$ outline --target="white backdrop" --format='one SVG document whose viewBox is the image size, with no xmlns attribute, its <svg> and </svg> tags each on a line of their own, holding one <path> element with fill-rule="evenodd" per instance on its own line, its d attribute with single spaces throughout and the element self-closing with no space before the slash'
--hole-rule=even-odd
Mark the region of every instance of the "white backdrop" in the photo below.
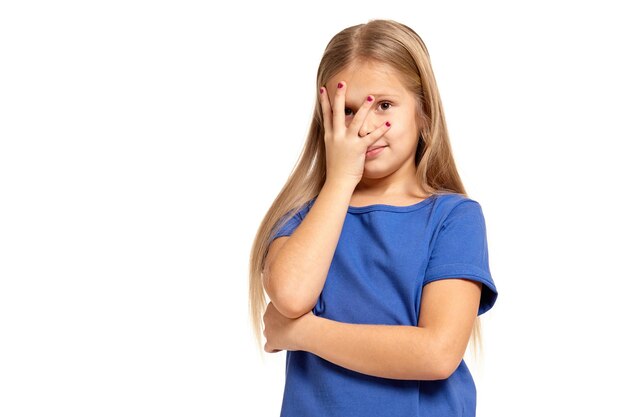
<svg viewBox="0 0 626 417">
<path fill-rule="evenodd" d="M 615 2 L 396 2 L 370 1 L 290 3 L 258 2 L 124 1 L 1 2 L 0 12 L 0 416 L 278 416 L 282 399 L 285 353 L 257 353 L 247 315 L 248 256 L 257 226 L 292 168 L 303 143 L 313 109 L 317 65 L 326 44 L 340 29 L 375 18 L 392 18 L 413 27 L 426 42 L 441 93 L 456 161 L 469 195 L 481 203 L 487 223 L 491 271 L 500 294 L 495 306 L 483 317 L 484 360 L 479 364 L 466 357 L 478 389 L 478 416 L 623 415 L 624 342 L 617 340 L 625 315 L 622 292 L 625 223 L 623 213 L 623 151 L 626 86 L 623 46 L 626 30 Z"/>
</svg>

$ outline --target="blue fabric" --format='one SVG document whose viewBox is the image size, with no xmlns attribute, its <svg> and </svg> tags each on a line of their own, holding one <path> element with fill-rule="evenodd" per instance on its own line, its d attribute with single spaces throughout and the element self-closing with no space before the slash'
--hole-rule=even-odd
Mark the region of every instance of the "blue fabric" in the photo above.
<svg viewBox="0 0 626 417">
<path fill-rule="evenodd" d="M 483 283 L 478 315 L 485 313 L 494 305 L 498 294 L 489 269 L 485 220 L 479 203 L 460 194 L 435 195 L 408 207 L 378 204 L 361 207 L 349 207 L 325 284 L 313 311 L 315 315 L 346 323 L 401 325 L 418 325 L 423 286 L 432 281 L 448 278 L 465 278 Z M 476 408 L 476 387 L 464 359 L 449 378 L 441 380 L 398 380 L 371 376 L 341 367 L 306 351 L 287 351 L 285 383 L 281 417 L 419 416 L 474 417 Z M 271 238 L 291 235 L 305 217 L 314 202 L 314 198 L 288 220 Z"/>
</svg>

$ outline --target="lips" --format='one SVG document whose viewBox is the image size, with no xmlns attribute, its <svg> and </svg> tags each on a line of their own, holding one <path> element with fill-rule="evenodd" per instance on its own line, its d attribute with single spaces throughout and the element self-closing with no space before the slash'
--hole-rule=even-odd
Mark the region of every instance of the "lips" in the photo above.
<svg viewBox="0 0 626 417">
<path fill-rule="evenodd" d="M 382 145 L 378 146 L 374 146 L 367 148 L 367 151 L 365 152 L 370 152 L 370 151 L 380 148 L 388 146 L 386 145 Z"/>
</svg>

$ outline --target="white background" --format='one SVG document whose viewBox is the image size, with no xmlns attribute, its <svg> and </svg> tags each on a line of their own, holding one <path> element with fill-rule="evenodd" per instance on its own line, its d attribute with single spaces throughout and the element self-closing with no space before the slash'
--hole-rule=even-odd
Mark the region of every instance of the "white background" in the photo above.
<svg viewBox="0 0 626 417">
<path fill-rule="evenodd" d="M 624 237 L 623 161 L 625 80 L 623 15 L 615 2 L 374 2 L 361 0 L 349 2 L 267 2 L 113 1 L 1 2 L 0 17 L 0 416 L 278 416 L 282 399 L 285 353 L 257 353 L 247 315 L 248 257 L 257 226 L 286 179 L 303 144 L 313 108 L 317 65 L 328 40 L 341 29 L 376 18 L 391 18 L 411 26 L 426 41 L 441 94 L 457 164 L 469 195 L 481 203 L 487 223 L 491 271 L 500 293 L 496 306 L 482 317 L 485 349 L 481 364 L 466 358 L 477 384 L 479 416 L 623 415 L 624 342 L 616 338 L 623 330 Z"/>
</svg>

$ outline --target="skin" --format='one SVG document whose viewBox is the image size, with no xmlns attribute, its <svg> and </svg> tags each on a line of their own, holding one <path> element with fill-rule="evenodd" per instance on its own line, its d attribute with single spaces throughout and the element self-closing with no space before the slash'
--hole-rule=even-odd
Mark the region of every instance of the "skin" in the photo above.
<svg viewBox="0 0 626 417">
<path fill-rule="evenodd" d="M 363 137 L 388 121 L 393 125 L 380 139 L 375 142 L 374 146 L 384 145 L 388 146 L 375 158 L 365 160 L 363 175 L 353 194 L 353 205 L 362 205 L 380 203 L 400 205 L 408 205 L 422 200 L 425 193 L 415 179 L 417 170 L 414 161 L 421 124 L 419 117 L 419 108 L 415 96 L 405 88 L 401 79 L 389 65 L 375 63 L 355 63 L 330 79 L 327 84 L 329 97 L 336 95 L 338 83 L 343 80 L 349 85 L 345 93 L 345 122 L 348 126 L 353 120 L 360 104 L 368 95 L 372 95 L 375 99 L 371 109 L 367 114 L 359 131 L 359 136 Z"/>
<path fill-rule="evenodd" d="M 270 246 L 267 261 L 268 269 L 265 274 L 272 278 L 264 285 L 271 299 L 264 316 L 265 351 L 273 353 L 283 350 L 305 350 L 343 367 L 370 375 L 396 379 L 431 380 L 448 378 L 456 369 L 463 358 L 478 310 L 481 292 L 481 283 L 461 278 L 449 278 L 428 283 L 423 289 L 418 326 L 353 324 L 339 322 L 316 316 L 311 311 L 322 289 L 348 203 L 358 205 L 382 203 L 397 205 L 408 205 L 423 200 L 424 193 L 415 180 L 414 158 L 420 126 L 417 103 L 390 66 L 372 63 L 366 65 L 350 66 L 331 79 L 321 93 L 327 154 L 327 180 L 316 202 L 300 225 L 291 236 L 276 238 Z M 368 159 L 363 155 L 367 147 L 379 145 L 387 146 L 376 158 Z M 288 306 L 286 301 L 299 298 L 299 302 Z M 374 100 L 366 101 L 369 94 Z M 392 127 L 384 126 L 388 120 Z"/>
</svg>

